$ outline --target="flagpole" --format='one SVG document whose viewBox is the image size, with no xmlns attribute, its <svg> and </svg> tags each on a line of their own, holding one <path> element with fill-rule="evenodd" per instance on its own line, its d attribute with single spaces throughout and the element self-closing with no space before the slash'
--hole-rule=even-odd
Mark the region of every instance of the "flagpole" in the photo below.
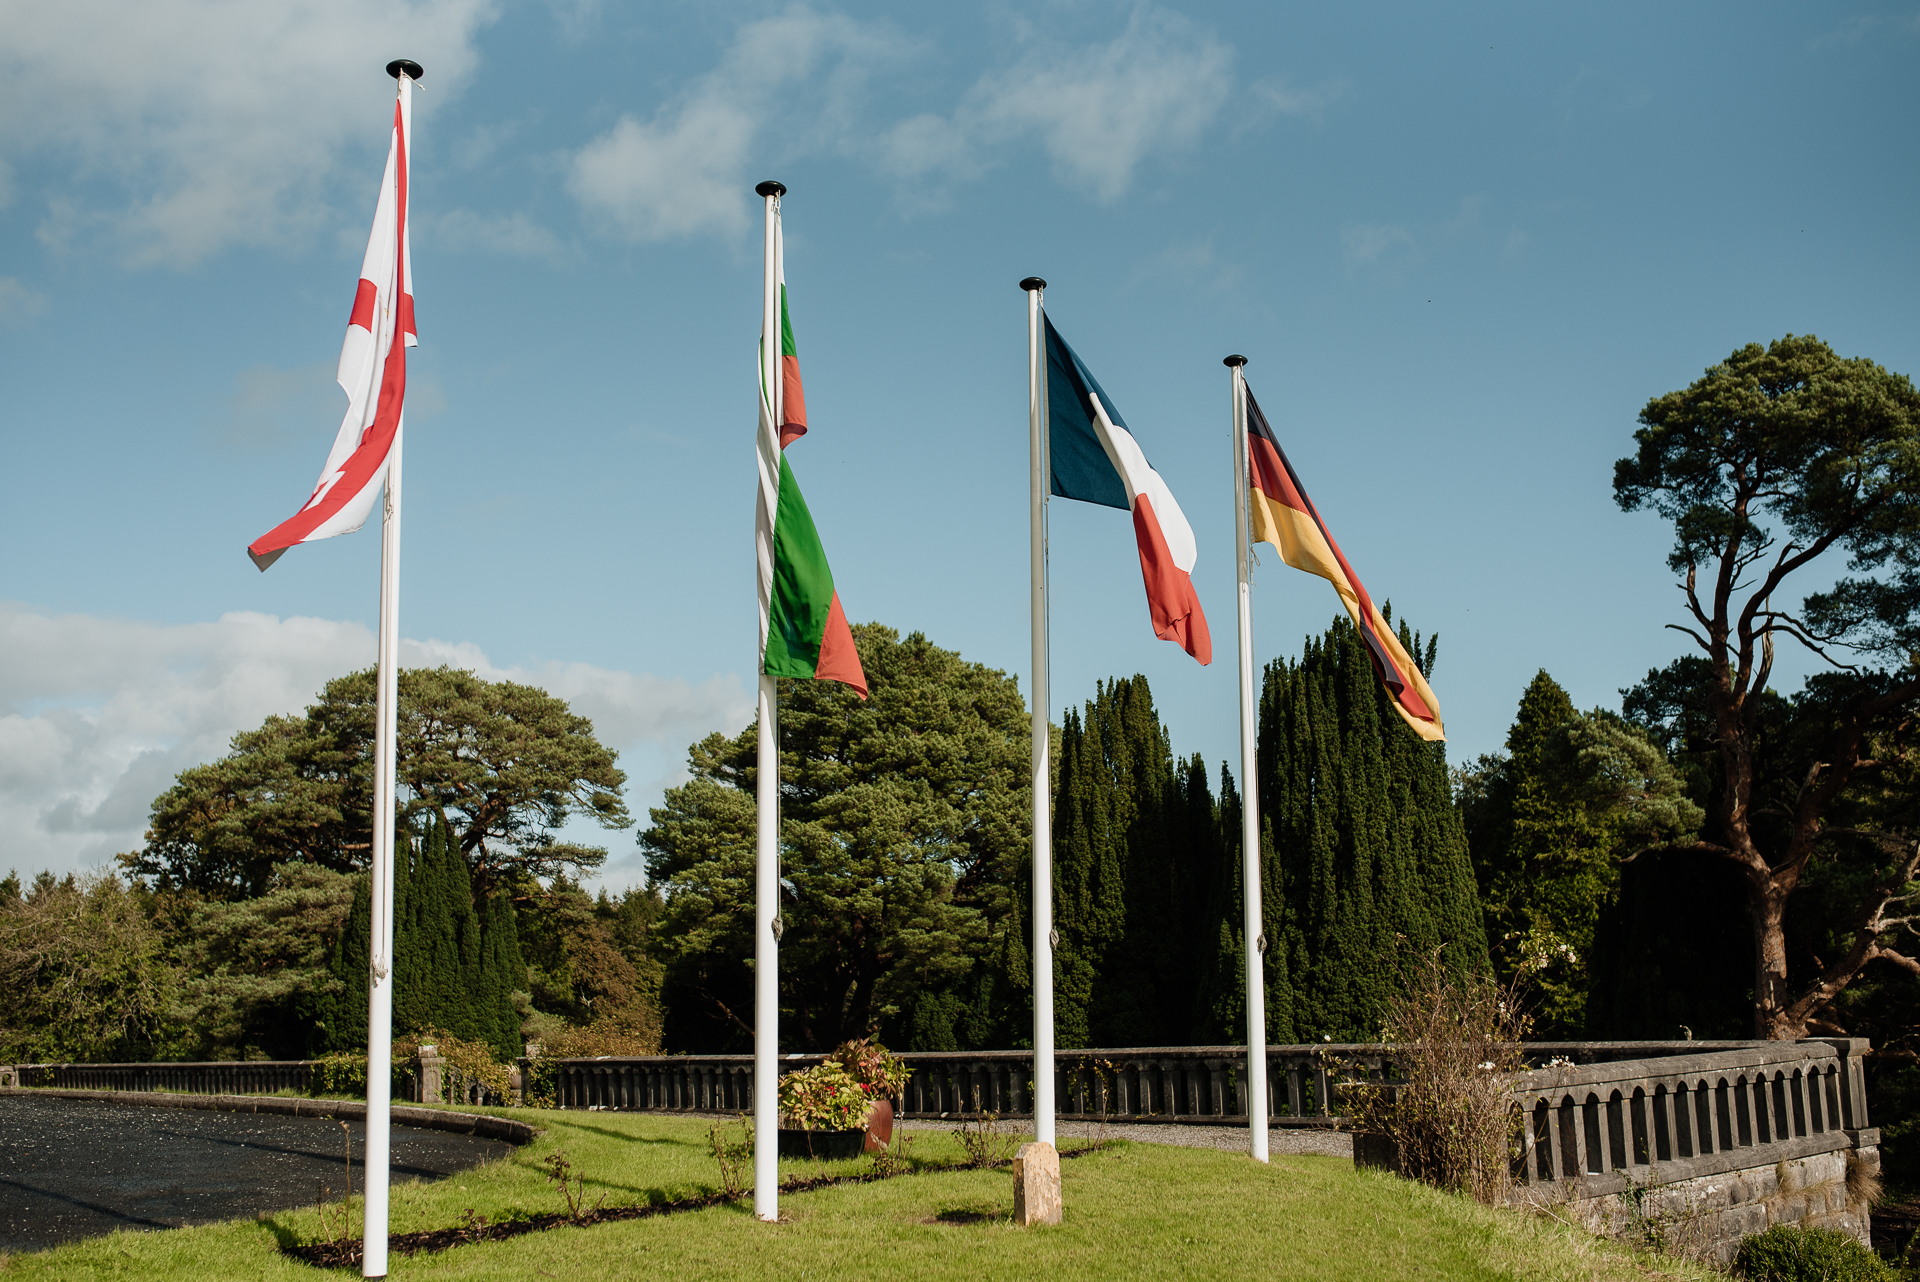
<svg viewBox="0 0 1920 1282">
<path fill-rule="evenodd" d="M 1260 1163 L 1269 1161 L 1268 1098 L 1263 962 L 1266 943 L 1261 922 L 1260 853 L 1253 641 L 1250 608 L 1250 548 L 1245 366 L 1246 357 L 1232 354 L 1222 362 L 1230 368 L 1235 509 L 1242 787 L 1242 851 L 1246 984 L 1248 1120 L 1251 1156 Z"/>
<path fill-rule="evenodd" d="M 779 771 L 777 679 L 762 672 L 759 676 L 757 704 L 754 1013 L 754 1202 L 756 1217 L 766 1222 L 778 1221 L 778 1019 Z M 763 307 L 760 378 L 771 417 L 770 429 L 777 444 L 782 409 L 783 383 L 780 366 L 781 334 L 779 322 L 777 232 L 782 184 L 768 180 L 754 189 L 765 200 Z M 766 441 L 756 444 L 757 453 L 765 455 Z M 763 504 L 768 477 L 761 478 Z M 766 620 L 763 616 L 761 642 L 764 646 Z"/>
<path fill-rule="evenodd" d="M 367 1106 L 364 1149 L 363 1277 L 384 1278 L 387 1274 L 390 1181 L 392 1004 L 394 973 L 394 866 L 397 747 L 397 669 L 403 422 L 402 412 L 388 457 L 382 512 L 381 573 L 377 648 L 374 805 L 371 866 Z M 403 159 L 408 156 L 411 142 L 411 88 L 423 72 L 418 63 L 403 59 L 387 64 L 399 99 Z M 396 286 L 408 285 L 397 278 L 405 271 L 406 255 L 395 249 Z M 400 306 L 396 287 L 393 305 Z"/>
<path fill-rule="evenodd" d="M 1050 697 L 1048 687 L 1047 499 L 1050 489 L 1048 446 L 1048 405 L 1042 319 L 1044 280 L 1033 276 L 1019 282 L 1028 300 L 1029 342 L 1031 652 L 1032 919 L 1034 1094 L 1035 1141 L 1055 1144 L 1055 1089 L 1052 951 L 1054 943 L 1051 892 L 1050 737 Z"/>
</svg>

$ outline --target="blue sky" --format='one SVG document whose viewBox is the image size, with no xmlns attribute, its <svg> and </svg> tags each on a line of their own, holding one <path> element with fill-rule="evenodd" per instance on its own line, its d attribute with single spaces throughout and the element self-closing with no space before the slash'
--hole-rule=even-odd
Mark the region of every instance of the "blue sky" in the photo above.
<svg viewBox="0 0 1920 1282">
<path fill-rule="evenodd" d="M 655 802 L 699 734 L 745 724 L 755 651 L 752 436 L 760 258 L 754 182 L 785 181 L 788 279 L 814 431 L 792 450 L 850 615 L 913 630 L 1027 681 L 1024 275 L 1047 277 L 1049 313 L 1113 396 L 1198 532 L 1198 587 L 1220 649 L 1206 670 L 1151 634 L 1126 515 L 1070 502 L 1053 505 L 1053 715 L 1109 675 L 1147 674 L 1179 752 L 1236 752 L 1227 352 L 1246 353 L 1250 383 L 1370 591 L 1442 641 L 1435 679 L 1457 762 L 1499 747 L 1524 684 L 1544 666 L 1589 707 L 1681 652 L 1662 524 L 1615 508 L 1609 482 L 1641 406 L 1743 344 L 1806 331 L 1905 373 L 1920 367 L 1914 216 L 1920 12 L 1910 5 L 1147 5 L 510 4 L 471 0 L 27 5 L 4 0 L 0 25 L 0 365 L 11 492 L 1 512 L 0 865 L 88 867 L 138 843 L 147 803 L 182 766 L 217 755 L 232 732 L 305 704 L 327 676 L 371 662 L 379 539 L 373 530 L 296 550 L 262 576 L 242 551 L 306 497 L 345 405 L 332 379 L 387 138 L 390 57 L 419 59 L 413 205 L 420 346 L 411 362 L 402 614 L 408 661 L 456 662 L 565 693 L 621 750 L 636 810 Z M 1330 588 L 1266 556 L 1253 592 L 1259 658 L 1297 650 L 1338 608 Z M 609 884 L 637 877 L 631 833 L 612 833 Z"/>
</svg>

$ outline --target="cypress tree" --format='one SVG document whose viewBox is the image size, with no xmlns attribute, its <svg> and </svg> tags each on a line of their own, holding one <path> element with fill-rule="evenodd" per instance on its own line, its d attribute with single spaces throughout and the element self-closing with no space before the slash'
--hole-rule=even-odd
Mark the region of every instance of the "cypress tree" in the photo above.
<svg viewBox="0 0 1920 1282">
<path fill-rule="evenodd" d="M 433 816 L 421 843 L 407 842 L 409 859 L 396 852 L 394 1026 L 408 1032 L 437 1028 L 457 1037 L 472 1038 L 482 1036 L 471 996 L 478 985 L 481 953 L 478 920 L 473 907 L 469 876 L 464 859 L 449 841 L 446 826 Z M 401 868 L 408 869 L 402 889 Z"/>
<path fill-rule="evenodd" d="M 1205 1045 L 1239 1042 L 1245 1037 L 1245 943 L 1242 925 L 1244 877 L 1240 859 L 1242 803 L 1231 773 L 1223 762 L 1221 773 L 1220 801 L 1212 817 L 1212 841 L 1205 846 L 1205 907 L 1193 923 L 1193 956 L 1201 975 L 1197 993 L 1188 1010 L 1191 1043 Z M 1189 791 L 1195 771 L 1204 770 L 1198 755 L 1189 766 Z"/>
<path fill-rule="evenodd" d="M 479 918 L 481 949 L 478 982 L 475 988 L 476 1035 L 491 1044 L 502 1062 L 519 1056 L 524 1049 L 519 1015 L 513 1001 L 514 992 L 528 990 L 527 969 L 519 949 L 517 923 L 511 901 L 504 892 L 497 892 L 487 898 Z"/>
<path fill-rule="evenodd" d="M 396 835 L 394 875 L 395 957 L 394 1030 L 404 1033 L 438 1028 L 454 1036 L 488 1043 L 503 1060 L 521 1054 L 520 1018 L 512 995 L 527 989 L 527 969 L 520 951 L 515 913 L 505 892 L 498 892 L 475 911 L 470 870 L 446 828 L 435 817 L 418 843 L 405 830 Z M 363 1049 L 367 1043 L 368 963 L 372 935 L 370 881 L 362 874 L 343 934 L 329 958 L 329 969 L 342 988 L 326 1001 L 316 1035 L 319 1050 Z"/>
<path fill-rule="evenodd" d="M 324 1052 L 360 1049 L 366 1047 L 371 933 L 370 882 L 363 873 L 356 880 L 354 898 L 346 924 L 329 960 L 329 970 L 341 987 L 327 999 L 318 1034 L 319 1045 L 314 1049 Z"/>
<path fill-rule="evenodd" d="M 1061 936 L 1056 965 L 1056 1025 L 1061 1046 L 1181 1045 L 1218 1020 L 1201 1014 L 1220 943 L 1218 914 L 1235 893 L 1238 834 L 1229 839 L 1200 757 L 1176 762 L 1144 676 L 1101 682 L 1081 713 L 1069 710 L 1063 728 L 1055 793 L 1055 921 Z"/>
<path fill-rule="evenodd" d="M 1363 1040 L 1373 1036 L 1407 961 L 1442 946 L 1449 965 L 1464 972 L 1486 968 L 1485 942 L 1460 818 L 1452 802 L 1442 745 L 1423 743 L 1401 722 L 1378 683 L 1363 643 L 1350 623 L 1341 617 L 1324 636 L 1310 639 L 1300 661 L 1276 660 L 1264 672 L 1259 733 L 1262 808 L 1277 851 L 1264 883 L 1270 1040 Z M 1423 648 L 1402 624 L 1402 638 L 1416 656 Z M 1430 669 L 1436 647 L 1426 645 L 1423 667 Z"/>
</svg>

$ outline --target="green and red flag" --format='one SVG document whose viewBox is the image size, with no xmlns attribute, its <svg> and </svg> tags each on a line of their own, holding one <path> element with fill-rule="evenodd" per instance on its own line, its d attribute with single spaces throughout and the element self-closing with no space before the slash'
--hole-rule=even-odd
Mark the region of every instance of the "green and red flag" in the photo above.
<svg viewBox="0 0 1920 1282">
<path fill-rule="evenodd" d="M 756 516 L 762 671 L 769 676 L 840 681 L 865 697 L 869 689 L 818 533 L 785 452 L 787 445 L 808 431 L 795 341 L 787 309 L 782 240 L 776 212 L 775 249 L 779 287 L 781 355 L 777 387 L 767 387 L 765 359 L 761 361 L 760 426 L 758 436 L 760 487 Z"/>
</svg>

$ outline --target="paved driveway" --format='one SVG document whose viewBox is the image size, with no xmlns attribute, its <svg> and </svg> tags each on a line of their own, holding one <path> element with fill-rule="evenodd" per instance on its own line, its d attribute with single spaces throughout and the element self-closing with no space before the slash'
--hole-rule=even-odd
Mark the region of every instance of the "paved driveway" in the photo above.
<svg viewBox="0 0 1920 1282">
<path fill-rule="evenodd" d="M 341 1193 L 349 1135 L 339 1122 L 327 1119 L 12 1096 L 0 1098 L 0 1251 L 32 1250 L 119 1229 L 156 1230 L 313 1205 L 322 1185 Z M 437 1180 L 513 1151 L 511 1143 L 396 1125 L 392 1134 L 391 1162 L 394 1179 Z M 352 1121 L 353 1188 L 363 1188 L 364 1126 Z"/>
</svg>

